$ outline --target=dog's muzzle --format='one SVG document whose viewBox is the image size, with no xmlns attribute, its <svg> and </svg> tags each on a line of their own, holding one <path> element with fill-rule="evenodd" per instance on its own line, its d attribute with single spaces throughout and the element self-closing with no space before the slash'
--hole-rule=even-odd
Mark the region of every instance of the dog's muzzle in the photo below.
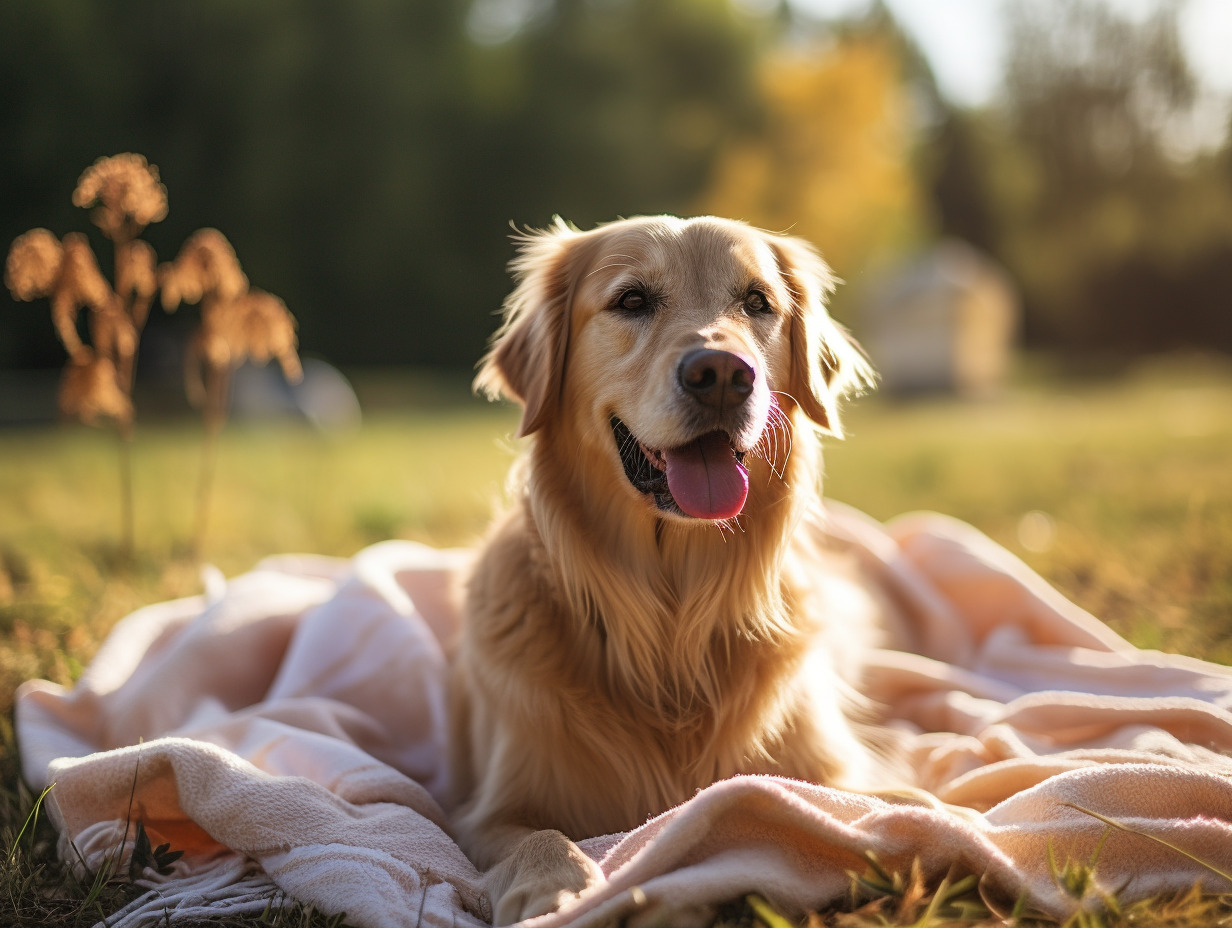
<svg viewBox="0 0 1232 928">
<path fill-rule="evenodd" d="M 637 491 L 651 496 L 658 510 L 668 513 L 715 521 L 733 518 L 741 512 L 748 495 L 748 473 L 744 463 L 746 452 L 735 449 L 726 431 L 711 431 L 677 448 L 659 450 L 650 448 L 638 439 L 619 417 L 612 416 L 610 422 L 615 442 L 626 476 Z"/>
</svg>

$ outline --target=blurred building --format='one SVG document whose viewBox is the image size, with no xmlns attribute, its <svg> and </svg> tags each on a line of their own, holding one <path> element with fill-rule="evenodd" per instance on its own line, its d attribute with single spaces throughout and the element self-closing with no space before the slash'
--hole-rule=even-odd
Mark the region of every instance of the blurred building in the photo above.
<svg viewBox="0 0 1232 928">
<path fill-rule="evenodd" d="M 990 258 L 963 241 L 946 239 L 912 262 L 890 273 L 868 298 L 860 313 L 860 339 L 881 376 L 881 389 L 888 393 L 952 392 L 970 396 L 996 392 L 1009 373 L 1020 314 L 1018 294 L 1004 270 Z"/>
<path fill-rule="evenodd" d="M 353 430 L 361 424 L 362 414 L 360 404 L 350 383 L 338 369 L 321 359 L 308 357 L 302 360 L 303 376 L 298 383 L 290 383 L 277 363 L 262 364 L 246 363 L 234 370 L 230 391 L 230 414 L 237 419 L 259 420 L 284 419 L 305 421 L 323 431 Z"/>
</svg>

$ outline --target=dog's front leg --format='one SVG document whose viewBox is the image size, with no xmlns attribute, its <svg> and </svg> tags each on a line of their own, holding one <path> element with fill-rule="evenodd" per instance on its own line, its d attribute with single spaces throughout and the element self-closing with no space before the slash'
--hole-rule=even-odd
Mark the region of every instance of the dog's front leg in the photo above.
<svg viewBox="0 0 1232 928">
<path fill-rule="evenodd" d="M 508 925 L 531 917 L 556 911 L 588 888 L 605 880 L 602 871 L 574 842 L 557 830 L 534 830 L 508 825 L 496 840 L 506 849 L 500 860 L 485 873 L 484 886 L 492 906 L 493 925 Z"/>
</svg>

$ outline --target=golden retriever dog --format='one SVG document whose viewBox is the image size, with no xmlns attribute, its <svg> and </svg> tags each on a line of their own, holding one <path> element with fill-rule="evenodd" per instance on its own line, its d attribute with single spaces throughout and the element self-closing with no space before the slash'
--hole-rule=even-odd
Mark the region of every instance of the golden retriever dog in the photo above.
<svg viewBox="0 0 1232 928">
<path fill-rule="evenodd" d="M 522 236 L 503 322 L 475 380 L 480 392 L 520 402 L 527 447 L 515 471 L 515 503 L 486 539 L 468 582 L 463 630 L 450 681 L 459 797 L 455 834 L 484 877 L 498 925 L 555 910 L 604 876 L 573 840 L 632 829 L 716 781 L 737 774 L 774 774 L 865 791 L 882 786 L 880 762 L 857 690 L 860 656 L 875 632 L 867 614 L 846 604 L 827 568 L 818 497 L 820 433 L 840 435 L 838 400 L 873 377 L 864 357 L 823 306 L 834 282 L 823 260 L 804 242 L 723 219 L 660 216 L 617 221 L 583 233 L 563 223 Z"/>
</svg>

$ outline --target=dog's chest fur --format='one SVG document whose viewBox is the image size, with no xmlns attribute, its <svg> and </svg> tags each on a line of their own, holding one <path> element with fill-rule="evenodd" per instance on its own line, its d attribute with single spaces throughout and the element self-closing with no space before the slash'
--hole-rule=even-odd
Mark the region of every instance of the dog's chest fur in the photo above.
<svg viewBox="0 0 1232 928">
<path fill-rule="evenodd" d="M 534 769 L 533 776 L 520 778 L 524 795 L 506 797 L 534 827 L 558 829 L 576 838 L 630 829 L 715 781 L 740 773 L 769 773 L 826 782 L 842 779 L 842 745 L 827 745 L 804 729 L 818 724 L 809 685 L 817 628 L 792 615 L 802 607 L 777 577 L 751 596 L 749 580 L 735 571 L 765 574 L 764 565 L 720 564 L 693 589 L 672 582 L 670 564 L 653 576 L 628 576 L 621 590 L 562 589 L 561 576 L 586 577 L 574 549 L 563 573 L 559 553 L 548 552 L 526 509 L 512 513 L 490 541 L 469 588 L 467 667 L 486 676 L 464 683 L 484 695 L 472 703 L 469 762 L 477 770 L 502 762 L 501 754 L 526 748 L 501 743 L 501 732 L 535 730 L 537 745 L 551 746 L 550 755 L 530 753 L 519 762 Z M 628 613 L 654 619 L 630 629 Z M 622 615 L 622 597 L 638 597 Z M 500 814 L 501 809 L 471 810 L 474 815 Z"/>
</svg>

